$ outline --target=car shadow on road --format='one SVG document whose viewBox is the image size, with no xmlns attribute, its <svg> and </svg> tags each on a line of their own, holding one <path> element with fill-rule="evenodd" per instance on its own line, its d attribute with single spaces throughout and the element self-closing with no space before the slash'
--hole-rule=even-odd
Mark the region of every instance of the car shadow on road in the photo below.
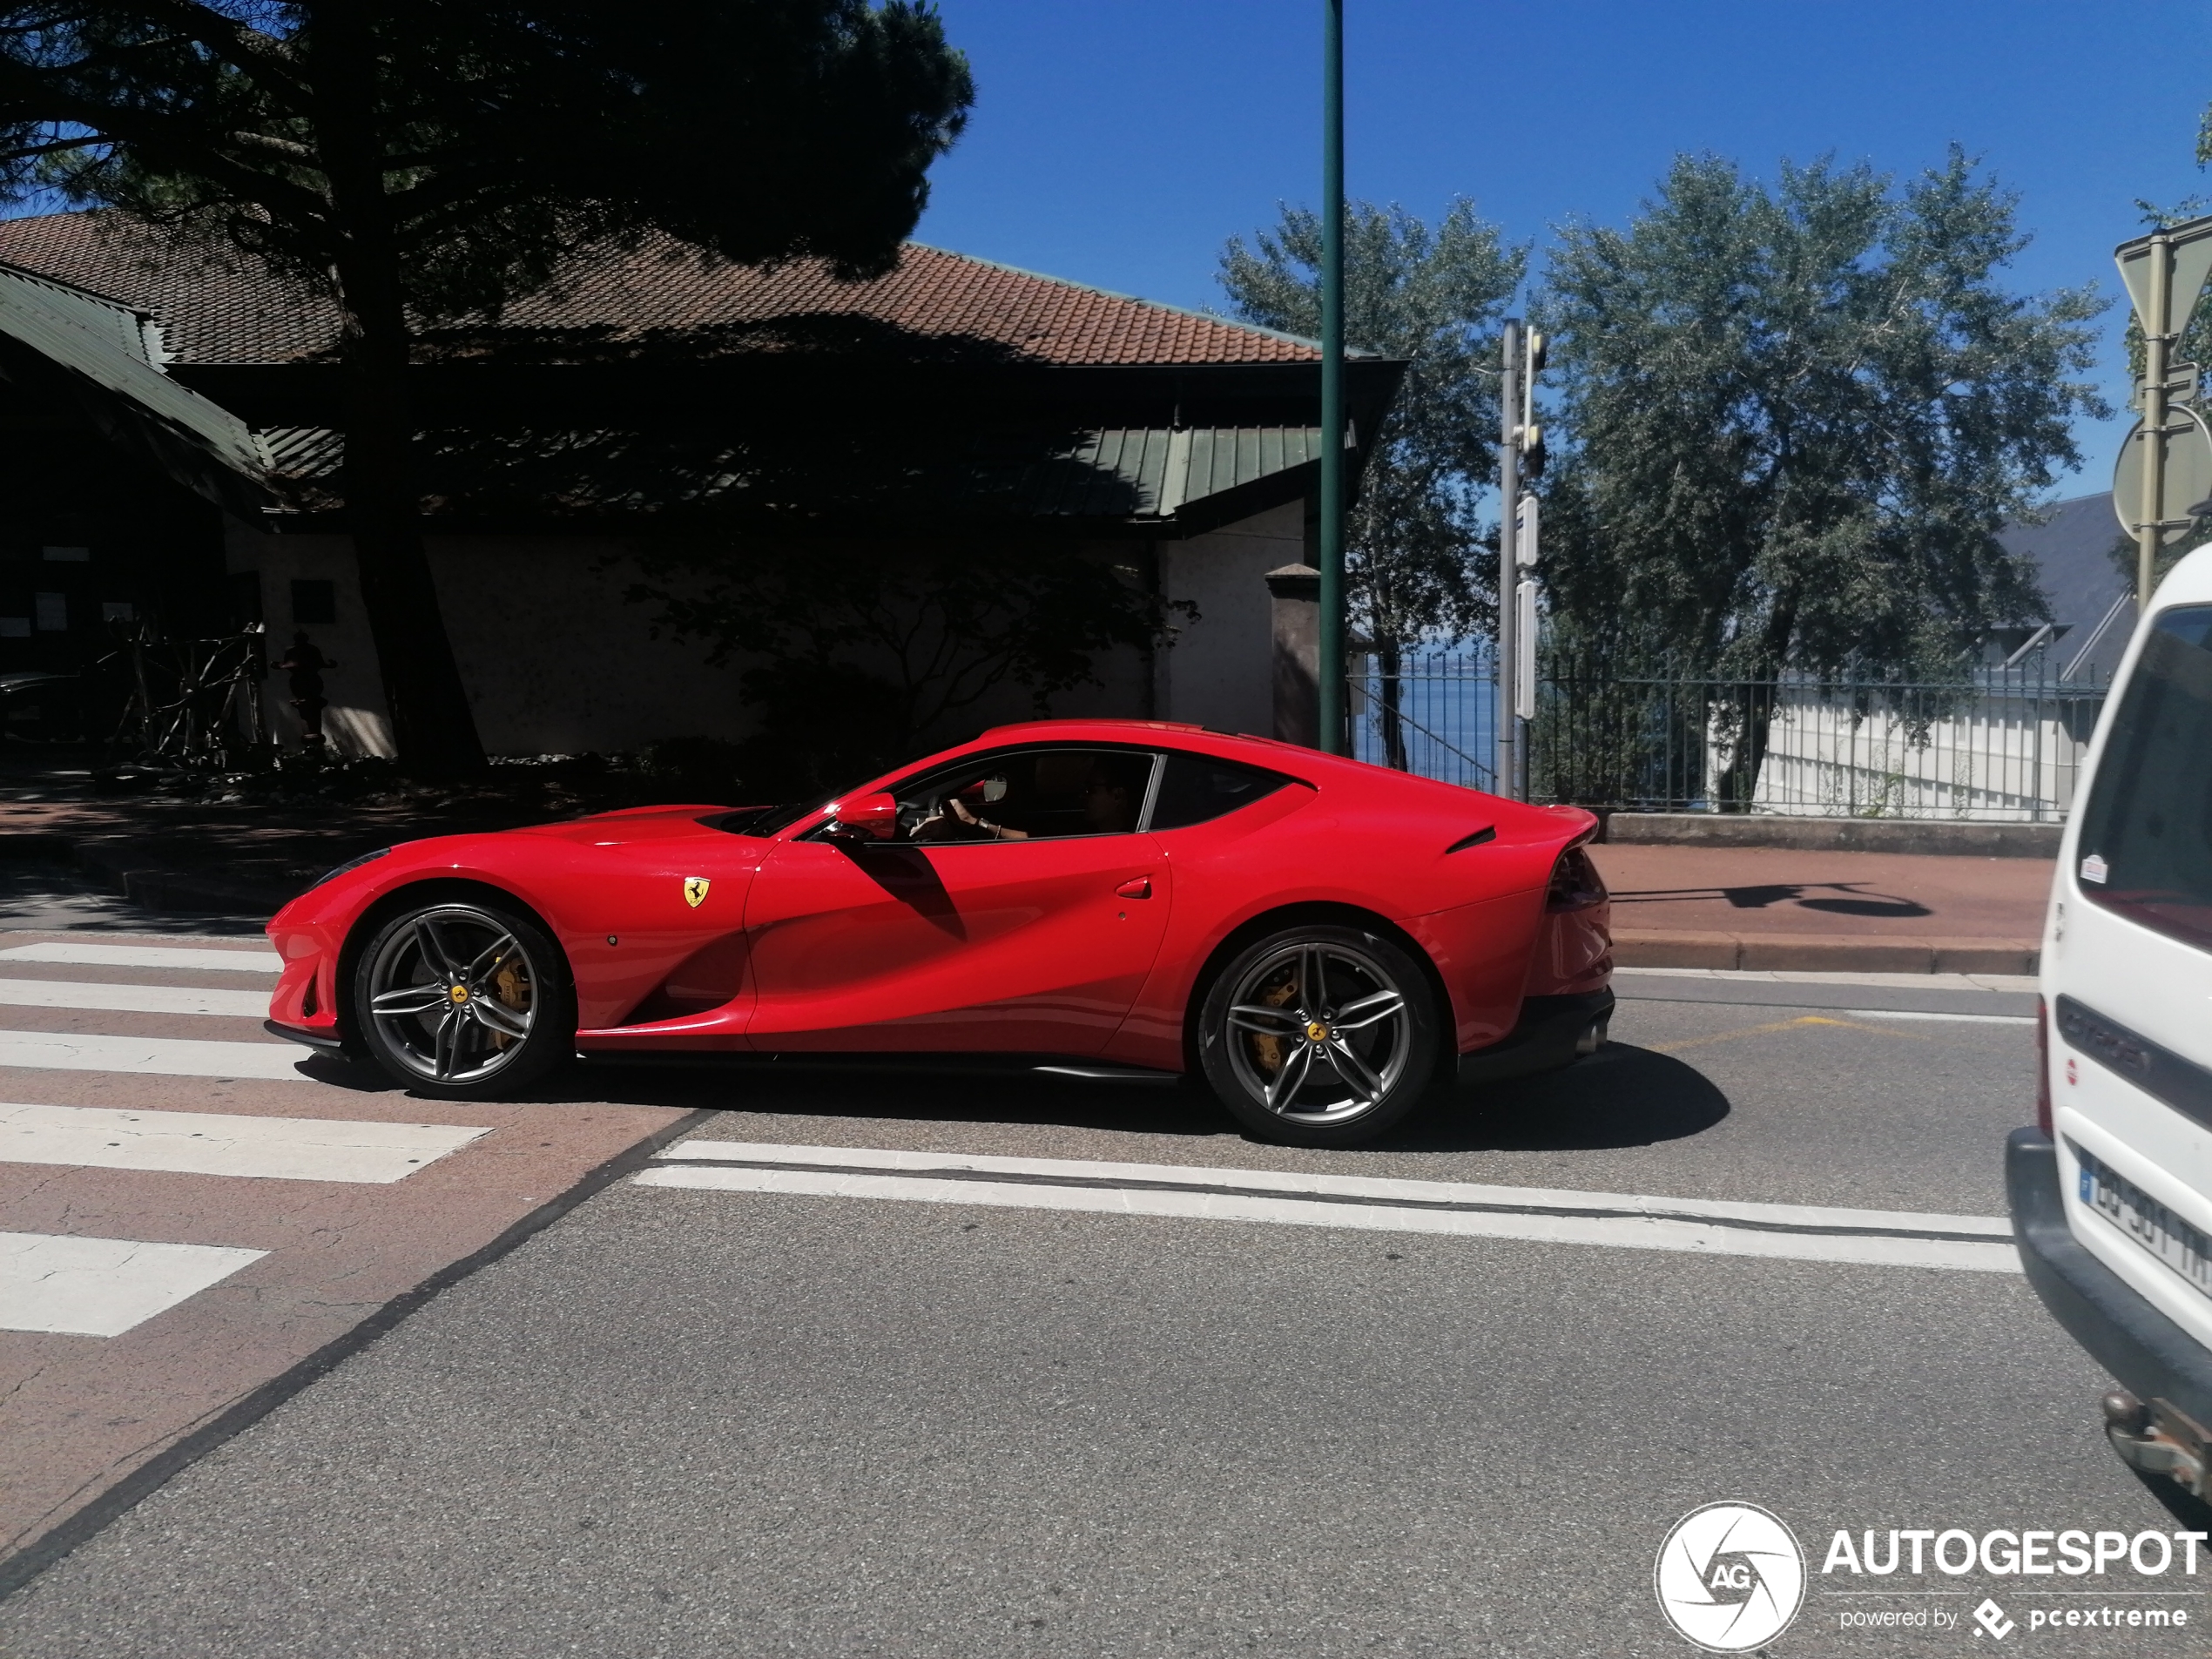
<svg viewBox="0 0 2212 1659">
<path fill-rule="evenodd" d="M 1679 1060 L 1630 1045 L 1608 1042 L 1596 1055 L 1561 1070 L 1482 1088 L 1452 1090 L 1378 1145 L 1405 1151 L 1567 1151 L 1631 1148 L 1688 1138 L 1711 1130 L 1728 1116 L 1731 1104 L 1720 1089 L 1696 1069 Z"/>
<path fill-rule="evenodd" d="M 745 1060 L 720 1067 L 597 1062 L 557 1072 L 522 1097 L 551 1107 L 612 1103 L 685 1110 L 737 1110 L 826 1119 L 862 1118 L 1047 1127 L 1197 1139 L 1240 1136 L 1240 1129 L 1205 1089 L 1184 1083 L 1078 1079 L 1023 1069 L 815 1064 L 792 1067 Z M 1372 1143 L 1376 1150 L 1419 1152 L 1596 1150 L 1649 1145 L 1697 1136 L 1722 1122 L 1730 1110 L 1727 1096 L 1703 1074 L 1680 1060 L 1629 1045 L 1608 1042 L 1598 1054 L 1564 1070 L 1478 1089 L 1445 1088 L 1406 1124 Z M 300 1073 L 336 1087 L 363 1092 L 399 1092 L 375 1068 L 316 1055 L 302 1059 Z"/>
<path fill-rule="evenodd" d="M 879 1118 L 1066 1127 L 1198 1137 L 1236 1133 L 1235 1124 L 1206 1092 L 1170 1082 L 1128 1082 L 1071 1078 L 1002 1066 L 822 1064 L 782 1065 L 748 1058 L 725 1064 L 671 1064 L 600 1062 L 563 1068 L 515 1098 L 553 1107 L 614 1103 L 682 1110 L 732 1110 L 825 1118 Z M 352 1092 L 409 1094 L 375 1067 L 318 1055 L 301 1058 L 300 1075 Z"/>
</svg>

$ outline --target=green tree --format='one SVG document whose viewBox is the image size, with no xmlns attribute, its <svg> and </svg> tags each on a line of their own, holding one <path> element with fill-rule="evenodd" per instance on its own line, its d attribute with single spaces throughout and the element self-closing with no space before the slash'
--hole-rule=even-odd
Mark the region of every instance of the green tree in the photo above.
<svg viewBox="0 0 2212 1659">
<path fill-rule="evenodd" d="M 1866 166 L 1785 164 L 1770 188 L 1716 157 L 1681 157 L 1625 231 L 1575 223 L 1561 231 L 1541 307 L 1554 331 L 1571 458 L 1551 483 L 1544 578 L 1562 632 L 1616 663 L 1665 658 L 1686 671 L 1758 680 L 1790 669 L 1853 669 L 1887 679 L 1949 675 L 1989 627 L 2043 614 L 2031 570 L 2000 546 L 1995 534 L 2080 461 L 2069 423 L 2110 413 L 2087 381 L 2101 301 L 2087 289 L 2021 297 L 2005 291 L 1998 273 L 2028 239 L 2016 226 L 2016 203 L 1954 148 L 1946 165 L 1902 185 Z M 1753 698 L 1720 718 L 1736 722 L 1730 770 L 1713 792 L 1722 799 L 1744 799 L 1765 752 L 1765 701 Z"/>
<path fill-rule="evenodd" d="M 926 201 L 926 168 L 956 137 L 973 95 L 968 68 L 921 0 L 667 0 L 636 6 L 597 0 L 49 0 L 0 6 L 0 197 L 18 202 L 51 193 L 259 256 L 338 310 L 347 439 L 344 489 L 367 609 L 401 759 L 424 772 L 469 771 L 482 760 L 424 554 L 409 453 L 415 428 L 407 381 L 416 329 L 425 322 L 483 315 L 557 280 L 564 260 L 664 233 L 713 258 L 750 262 L 821 255 L 850 277 L 887 270 Z"/>
<path fill-rule="evenodd" d="M 1345 326 L 1349 345 L 1409 364 L 1399 396 L 1375 435 L 1361 435 L 1369 453 L 1346 527 L 1346 597 L 1351 627 L 1372 644 L 1382 675 L 1382 733 L 1390 765 L 1406 766 L 1398 678 L 1405 650 L 1427 638 L 1462 637 L 1494 625 L 1496 588 L 1476 503 L 1494 466 L 1497 381 L 1483 373 L 1497 361 L 1499 324 L 1526 271 L 1526 249 L 1508 246 L 1467 200 L 1454 201 L 1434 229 L 1396 206 L 1346 205 Z M 1218 277 L 1236 314 L 1247 321 L 1311 338 L 1319 334 L 1322 227 L 1317 213 L 1285 206 L 1275 231 L 1226 243 Z"/>
</svg>

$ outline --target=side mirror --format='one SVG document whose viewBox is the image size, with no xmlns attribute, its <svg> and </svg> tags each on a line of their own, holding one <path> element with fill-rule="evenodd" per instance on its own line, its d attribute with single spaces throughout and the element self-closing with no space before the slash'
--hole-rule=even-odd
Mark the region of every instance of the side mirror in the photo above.
<svg viewBox="0 0 2212 1659">
<path fill-rule="evenodd" d="M 855 836 L 866 840 L 888 840 L 895 833 L 899 807 L 895 797 L 887 792 L 880 792 L 841 801 L 831 809 L 832 832 Z"/>
</svg>

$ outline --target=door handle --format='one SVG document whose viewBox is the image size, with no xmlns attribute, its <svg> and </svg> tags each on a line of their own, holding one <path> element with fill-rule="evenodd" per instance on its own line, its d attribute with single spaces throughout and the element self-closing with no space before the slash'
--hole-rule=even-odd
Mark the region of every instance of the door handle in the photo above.
<svg viewBox="0 0 2212 1659">
<path fill-rule="evenodd" d="M 1151 896 L 1151 885 L 1150 878 L 1141 876 L 1123 882 L 1116 890 L 1117 896 L 1132 899 L 1145 899 Z"/>
</svg>

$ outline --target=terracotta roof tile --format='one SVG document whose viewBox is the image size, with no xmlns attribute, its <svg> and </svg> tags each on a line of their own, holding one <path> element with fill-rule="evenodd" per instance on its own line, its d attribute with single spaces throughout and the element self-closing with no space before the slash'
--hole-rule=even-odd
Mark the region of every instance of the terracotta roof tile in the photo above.
<svg viewBox="0 0 2212 1659">
<path fill-rule="evenodd" d="M 1317 360 L 1318 347 L 1305 341 L 911 243 L 890 275 L 859 283 L 838 283 L 820 262 L 805 260 L 772 269 L 703 263 L 694 253 L 664 240 L 627 253 L 578 255 L 556 293 L 536 296 L 510 309 L 499 326 L 525 331 L 577 331 L 610 340 L 792 319 L 858 318 L 926 337 L 969 341 L 1054 364 L 1249 364 Z M 106 295 L 156 316 L 173 361 L 202 365 L 290 362 L 328 350 L 336 335 L 336 314 L 325 301 L 296 292 L 247 255 L 219 256 L 179 244 L 111 213 L 84 212 L 0 220 L 0 260 Z"/>
</svg>

